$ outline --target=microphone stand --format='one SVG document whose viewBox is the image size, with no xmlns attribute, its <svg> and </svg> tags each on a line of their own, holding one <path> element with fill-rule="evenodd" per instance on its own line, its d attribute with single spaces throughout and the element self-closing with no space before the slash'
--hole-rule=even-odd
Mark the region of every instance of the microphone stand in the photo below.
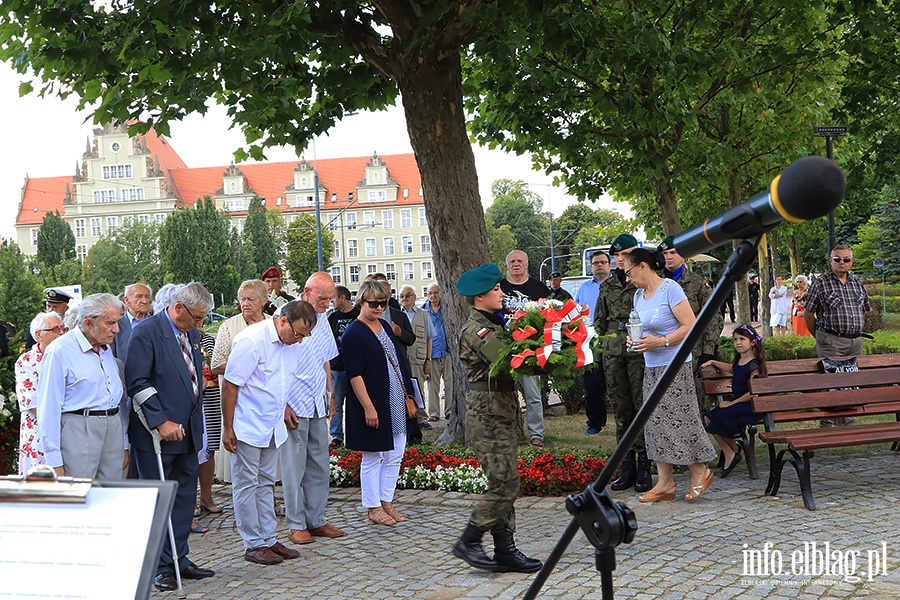
<svg viewBox="0 0 900 600">
<path fill-rule="evenodd" d="M 756 256 L 761 236 L 756 236 L 740 243 L 728 260 L 721 279 L 653 391 L 646 400 L 614 452 L 594 483 L 590 484 L 581 494 L 568 496 L 565 507 L 573 517 L 523 597 L 527 600 L 535 599 L 579 529 L 583 531 L 588 540 L 595 548 L 596 569 L 600 572 L 602 596 L 604 600 L 614 599 L 613 572 L 616 568 L 615 549 L 619 544 L 632 542 L 638 527 L 634 511 L 621 502 L 614 502 L 605 489 L 683 364 L 715 315 L 724 303 L 736 283 L 744 277 Z"/>
</svg>

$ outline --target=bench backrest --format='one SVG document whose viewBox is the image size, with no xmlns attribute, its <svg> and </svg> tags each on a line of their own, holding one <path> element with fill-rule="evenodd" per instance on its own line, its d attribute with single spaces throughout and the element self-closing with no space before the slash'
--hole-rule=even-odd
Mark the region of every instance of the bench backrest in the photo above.
<svg viewBox="0 0 900 600">
<path fill-rule="evenodd" d="M 775 413 L 799 410 L 822 409 L 851 406 L 864 407 L 865 412 L 880 414 L 897 410 L 892 407 L 877 407 L 878 404 L 900 402 L 900 366 L 888 368 L 880 368 L 843 373 L 786 375 L 750 380 L 750 388 L 754 411 L 762 413 Z"/>
</svg>

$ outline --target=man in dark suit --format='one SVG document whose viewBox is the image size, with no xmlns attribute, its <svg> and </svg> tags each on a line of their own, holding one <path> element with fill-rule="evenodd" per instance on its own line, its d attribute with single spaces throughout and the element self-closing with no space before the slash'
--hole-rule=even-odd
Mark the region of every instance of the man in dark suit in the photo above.
<svg viewBox="0 0 900 600">
<path fill-rule="evenodd" d="M 125 287 L 124 294 L 124 302 L 126 306 L 126 312 L 119 321 L 119 331 L 111 345 L 113 355 L 124 362 L 127 360 L 127 348 L 133 327 L 150 315 L 152 292 L 148 285 L 140 283 L 135 283 Z"/>
<path fill-rule="evenodd" d="M 166 310 L 154 315 L 132 331 L 125 369 L 128 395 L 141 406 L 149 427 L 157 430 L 162 438 L 161 447 L 165 479 L 178 481 L 178 488 L 171 516 L 175 536 L 181 577 L 187 579 L 200 579 L 215 575 L 212 570 L 198 567 L 188 559 L 188 537 L 195 505 L 198 476 L 198 453 L 203 445 L 202 385 L 203 359 L 197 329 L 214 306 L 213 298 L 201 284 L 193 282 L 175 292 Z M 159 471 L 151 436 L 139 419 L 132 418 L 129 425 L 131 443 L 141 479 L 159 479 Z M 168 543 L 163 545 L 154 585 L 163 592 L 177 589 L 171 547 Z"/>
</svg>

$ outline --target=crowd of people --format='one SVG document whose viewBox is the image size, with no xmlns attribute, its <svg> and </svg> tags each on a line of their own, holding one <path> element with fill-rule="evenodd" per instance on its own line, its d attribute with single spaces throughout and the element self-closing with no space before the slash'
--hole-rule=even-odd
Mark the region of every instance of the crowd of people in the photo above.
<svg viewBox="0 0 900 600">
<path fill-rule="evenodd" d="M 16 390 L 21 410 L 20 473 L 44 463 L 61 475 L 101 479 L 170 479 L 180 483 L 171 515 L 177 554 L 166 543 L 159 558 L 154 583 L 159 590 L 176 590 L 175 564 L 184 579 L 202 579 L 215 573 L 190 561 L 189 533 L 206 531 L 193 520 L 203 512 L 222 512 L 211 490 L 215 477 L 231 482 L 234 513 L 247 561 L 268 566 L 300 555 L 276 539 L 275 480 L 282 480 L 288 542 L 299 545 L 346 535 L 328 522 L 329 449 L 342 446 L 361 452 L 361 502 L 371 523 L 390 527 L 409 519 L 393 502 L 404 449 L 453 410 L 452 362 L 459 360 L 467 372 L 466 430 L 489 484 L 452 552 L 472 566 L 491 571 L 535 572 L 542 564 L 516 548 L 514 503 L 520 488 L 517 460 L 520 427 L 531 446 L 544 447 L 544 421 L 541 377 L 487 376 L 503 344 L 505 320 L 527 303 L 547 298 L 579 303 L 604 339 L 602 359 L 582 372 L 588 436 L 607 427 L 606 399 L 612 406 L 619 441 L 671 361 L 712 291 L 708 282 L 690 270 L 668 236 L 655 251 L 640 247 L 633 235 L 624 234 L 590 257 L 592 277 L 572 296 L 561 287 L 561 273 L 551 272 L 548 286 L 528 275 L 528 255 L 516 249 L 507 256 L 505 276 L 495 265 L 483 265 L 458 277 L 455 290 L 471 306 L 456 349 L 449 346 L 439 286 L 432 283 L 422 304 L 411 286 L 403 286 L 395 300 L 387 277 L 377 273 L 364 280 L 355 294 L 323 272 L 312 273 L 297 300 L 281 290 L 281 273 L 275 266 L 236 289 L 239 313 L 223 322 L 214 337 L 201 329 L 215 302 L 200 282 L 165 286 L 154 295 L 148 285 L 136 281 L 120 295 L 90 294 L 76 306 L 63 288 L 46 289 L 46 309 L 30 322 L 31 342 L 16 363 Z M 714 318 L 628 452 L 611 489 L 637 491 L 641 502 L 673 501 L 676 497 L 675 464 L 691 472 L 686 500 L 701 498 L 716 480 L 707 464 L 716 456 L 710 434 L 724 453 L 724 477 L 742 460 L 735 437 L 759 418 L 749 405 L 749 379 L 767 374 L 761 335 L 749 323 L 734 328 L 735 360 L 729 364 L 716 359 L 724 316 Z M 779 276 L 770 292 L 773 328 L 786 328 L 789 313 L 795 333 L 815 336 L 820 357 L 860 355 L 864 314 L 870 309 L 863 285 L 852 272 L 852 251 L 839 245 L 831 252 L 831 271 L 811 282 L 797 276 L 790 295 Z M 711 364 L 732 377 L 733 398 L 713 407 L 700 384 L 699 367 Z M 494 538 L 493 558 L 481 544 L 486 531 Z M 153 436 L 161 438 L 162 473 L 153 447 Z M 640 336 L 628 326 L 638 321 Z"/>
</svg>

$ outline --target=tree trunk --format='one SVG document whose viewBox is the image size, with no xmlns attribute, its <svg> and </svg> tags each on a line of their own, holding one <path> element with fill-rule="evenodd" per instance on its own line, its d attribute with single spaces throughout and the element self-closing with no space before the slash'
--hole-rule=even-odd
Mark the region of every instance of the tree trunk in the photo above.
<svg viewBox="0 0 900 600">
<path fill-rule="evenodd" d="M 779 256 L 778 251 L 778 234 L 777 228 L 771 230 L 767 235 L 769 241 L 768 248 L 772 271 L 771 275 L 773 280 L 779 276 L 783 276 L 780 261 L 778 260 Z"/>
<path fill-rule="evenodd" d="M 798 244 L 794 235 L 791 232 L 788 236 L 788 245 L 791 269 L 791 274 L 792 280 L 796 279 L 796 276 L 802 273 L 801 266 Z"/>
<path fill-rule="evenodd" d="M 735 292 L 736 312 L 737 322 L 743 324 L 751 324 L 750 313 L 749 293 L 746 276 L 743 279 L 735 284 Z M 732 208 L 742 203 L 742 197 L 739 171 L 739 167 L 733 165 L 728 176 L 728 189 L 729 203 Z M 736 248 L 743 241 L 741 240 L 734 240 L 731 247 Z"/>
<path fill-rule="evenodd" d="M 759 316 L 761 325 L 762 337 L 771 337 L 770 318 L 770 300 L 768 294 L 773 284 L 770 265 L 768 260 L 769 252 L 768 240 L 769 234 L 764 234 L 761 239 L 758 249 L 759 266 L 760 288 L 760 307 Z"/>
<path fill-rule="evenodd" d="M 464 369 L 458 359 L 459 332 L 470 310 L 463 298 L 456 293 L 455 282 L 464 271 L 490 261 L 482 206 L 480 199 L 474 157 L 465 127 L 463 106 L 461 66 L 458 52 L 441 53 L 434 49 L 427 49 L 412 57 L 398 78 L 411 142 L 422 179 L 437 278 L 441 293 L 441 304 L 448 346 L 452 359 L 453 397 L 445 399 L 451 415 L 449 424 L 438 440 L 438 444 L 467 443 L 465 428 L 465 396 L 467 385 Z"/>
<path fill-rule="evenodd" d="M 674 188 L 670 178 L 668 179 L 658 179 L 652 183 L 660 213 L 663 229 L 666 235 L 674 235 L 681 232 L 681 228 Z"/>
</svg>

